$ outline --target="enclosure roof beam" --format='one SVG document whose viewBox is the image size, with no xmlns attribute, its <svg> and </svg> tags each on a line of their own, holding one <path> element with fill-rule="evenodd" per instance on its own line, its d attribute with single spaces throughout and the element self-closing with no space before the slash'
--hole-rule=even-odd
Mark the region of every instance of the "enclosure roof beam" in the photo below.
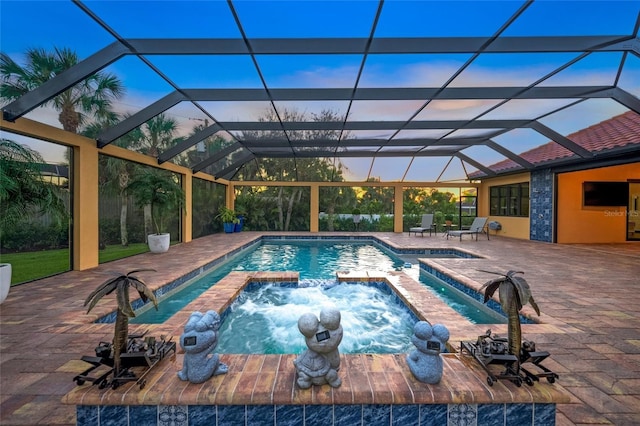
<svg viewBox="0 0 640 426">
<path fill-rule="evenodd" d="M 476 161 L 464 154 L 460 152 L 458 152 L 454 154 L 454 155 L 464 161 L 472 165 L 489 176 L 496 176 L 497 174 L 496 172 Z"/>
<path fill-rule="evenodd" d="M 583 158 L 589 158 L 594 157 L 592 153 L 581 146 L 577 144 L 568 138 L 560 134 L 554 130 L 537 121 L 532 121 L 529 126 L 531 128 L 537 131 L 542 134 L 546 137 L 562 146 L 572 152 Z"/>
<path fill-rule="evenodd" d="M 257 131 L 261 130 L 265 131 L 284 130 L 294 131 L 299 130 L 340 130 L 342 126 L 342 122 L 336 121 L 282 122 L 282 126 L 278 122 L 258 121 L 221 121 L 218 123 L 228 131 Z M 466 120 L 415 120 L 408 123 L 404 129 L 456 129 L 464 126 L 469 129 L 502 128 L 518 128 L 525 127 L 531 120 L 527 119 L 525 120 L 476 120 L 472 121 Z M 360 130 L 390 130 L 395 129 L 403 125 L 405 121 L 347 121 L 344 125 L 345 131 Z"/>
<path fill-rule="evenodd" d="M 622 42 L 634 38 L 628 35 L 589 35 L 585 36 L 545 36 L 501 37 L 494 41 L 483 51 L 493 53 L 550 52 L 576 52 L 606 50 L 628 50 L 633 47 Z M 130 38 L 125 40 L 138 54 L 147 55 L 249 55 L 250 53 L 242 38 L 185 38 L 177 39 L 155 38 Z M 360 54 L 365 50 L 368 38 L 248 38 L 253 55 L 333 54 Z M 475 53 L 488 41 L 489 37 L 374 37 L 368 53 L 375 54 L 466 53 Z"/>
<path fill-rule="evenodd" d="M 488 140 L 485 145 L 506 157 L 515 162 L 526 169 L 530 170 L 534 168 L 534 165 L 520 156 L 505 148 L 492 140 Z"/>
<path fill-rule="evenodd" d="M 127 47 L 118 42 L 114 42 L 101 50 L 45 82 L 2 108 L 4 119 L 12 122 L 45 103 L 74 85 L 99 71 L 126 54 L 130 53 Z"/>
<path fill-rule="evenodd" d="M 214 124 L 201 130 L 170 148 L 161 153 L 158 157 L 158 164 L 161 164 L 169 160 L 192 146 L 223 129 L 218 124 Z"/>
<path fill-rule="evenodd" d="M 246 163 L 250 161 L 255 158 L 255 154 L 248 152 L 242 155 L 231 164 L 225 168 L 219 171 L 214 173 L 214 178 L 227 178 L 227 175 L 231 174 L 232 175 L 241 167 Z"/>
<path fill-rule="evenodd" d="M 193 174 L 198 172 L 231 154 L 236 151 L 243 148 L 242 144 L 237 142 L 227 147 L 222 149 L 213 155 L 202 161 L 193 166 L 192 170 Z"/>
<path fill-rule="evenodd" d="M 198 101 L 316 101 L 325 100 L 329 101 L 354 100 L 360 101 L 373 100 L 419 100 L 434 99 L 457 100 L 480 99 L 507 99 L 511 98 L 526 99 L 588 98 L 603 98 L 611 96 L 610 90 L 613 86 L 551 86 L 549 87 L 459 87 L 435 88 L 413 87 L 375 88 L 358 88 L 354 91 L 349 88 L 281 88 L 269 89 L 269 93 L 264 89 L 249 88 L 241 89 L 225 88 L 221 89 L 199 88 L 183 89 L 183 93 L 191 100 Z"/>
<path fill-rule="evenodd" d="M 388 142 L 385 146 L 396 146 L 419 147 L 443 145 L 449 146 L 450 145 L 476 145 L 486 143 L 488 137 L 468 137 L 466 138 L 452 138 L 446 139 L 424 138 L 398 139 L 394 139 Z M 305 147 L 333 147 L 340 146 L 349 147 L 376 146 L 380 145 L 381 139 L 357 139 L 344 139 L 343 140 L 327 139 L 291 140 L 291 144 L 294 148 Z M 246 147 L 252 149 L 290 147 L 289 143 L 285 140 L 271 140 L 267 142 L 259 140 L 251 140 L 242 140 L 242 144 Z"/>
</svg>

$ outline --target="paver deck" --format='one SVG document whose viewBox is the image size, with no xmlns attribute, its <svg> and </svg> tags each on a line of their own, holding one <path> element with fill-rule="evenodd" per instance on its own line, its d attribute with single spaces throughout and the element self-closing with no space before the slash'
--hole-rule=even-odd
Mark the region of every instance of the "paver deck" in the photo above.
<svg viewBox="0 0 640 426">
<path fill-rule="evenodd" d="M 552 355 L 544 364 L 560 375 L 559 384 L 571 393 L 571 402 L 558 405 L 557 425 L 586 424 L 640 425 L 640 298 L 636 295 L 640 282 L 640 243 L 602 245 L 559 245 L 515 240 L 492 236 L 490 240 L 447 240 L 440 235 L 423 237 L 404 234 L 379 233 L 371 234 L 397 247 L 435 247 L 458 248 L 482 255 L 480 259 L 441 258 L 428 260 L 435 266 L 458 274 L 463 279 L 482 283 L 493 277 L 478 270 L 523 270 L 542 313 L 542 324 L 523 328 L 524 335 Z M 167 253 L 159 255 L 146 254 L 105 264 L 88 271 L 74 271 L 12 288 L 10 295 L 0 307 L 0 425 L 67 425 L 75 423 L 75 407 L 61 403 L 63 396 L 76 387 L 71 378 L 87 366 L 79 358 L 92 353 L 98 341 L 112 339 L 112 325 L 90 323 L 96 317 L 113 309 L 115 302 L 108 297 L 88 316 L 82 305 L 86 295 L 105 279 L 104 271 L 155 268 L 158 272 L 145 274 L 146 281 L 154 288 L 172 280 L 219 255 L 240 246 L 257 237 L 260 233 L 245 232 L 237 234 L 218 234 L 175 246 Z M 451 342 L 477 334 L 478 327 L 444 313 L 433 312 L 428 320 L 446 324 L 452 332 Z M 165 324 L 154 326 L 131 326 L 132 331 L 150 328 L 151 335 L 166 334 L 178 336 L 192 309 L 185 309 Z M 495 333 L 506 333 L 506 326 L 494 326 Z M 147 396 L 154 388 L 144 388 Z"/>
</svg>

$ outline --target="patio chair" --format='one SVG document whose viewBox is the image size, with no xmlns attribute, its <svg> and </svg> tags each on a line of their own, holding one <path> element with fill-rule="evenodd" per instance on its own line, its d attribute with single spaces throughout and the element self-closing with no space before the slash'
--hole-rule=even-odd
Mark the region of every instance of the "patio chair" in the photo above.
<svg viewBox="0 0 640 426">
<path fill-rule="evenodd" d="M 421 236 L 424 236 L 424 232 L 428 230 L 431 237 L 432 231 L 437 234 L 436 226 L 433 222 L 433 214 L 423 214 L 422 217 L 421 225 L 417 227 L 411 227 L 409 230 L 409 234 L 411 235 L 412 231 L 416 236 L 419 231 L 421 234 Z"/>
<path fill-rule="evenodd" d="M 482 233 L 487 225 L 488 217 L 476 217 L 469 228 L 470 229 L 449 231 L 446 233 L 447 239 L 451 236 L 459 236 L 461 242 L 462 239 L 462 235 L 468 234 L 473 236 L 475 234 L 477 242 L 479 232 Z M 487 235 L 487 239 L 489 239 L 489 233 L 487 229 L 486 233 Z"/>
</svg>

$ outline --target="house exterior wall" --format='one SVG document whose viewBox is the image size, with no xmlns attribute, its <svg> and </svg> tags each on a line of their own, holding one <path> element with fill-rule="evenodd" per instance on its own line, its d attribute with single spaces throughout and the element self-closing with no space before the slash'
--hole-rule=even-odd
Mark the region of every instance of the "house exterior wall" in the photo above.
<svg viewBox="0 0 640 426">
<path fill-rule="evenodd" d="M 489 217 L 489 221 L 497 221 L 502 225 L 502 229 L 498 231 L 498 235 L 521 239 L 530 239 L 530 217 L 490 216 L 490 187 L 524 182 L 530 182 L 531 178 L 529 173 L 522 173 L 520 174 L 494 178 L 482 181 L 479 191 L 479 201 L 478 216 L 485 216 Z"/>
<path fill-rule="evenodd" d="M 583 207 L 582 185 L 584 181 L 626 181 L 630 179 L 640 179 L 640 163 L 632 163 L 625 165 L 615 166 L 558 174 L 557 183 L 558 200 L 557 205 L 557 243 L 617 243 L 626 241 L 627 207 Z"/>
</svg>

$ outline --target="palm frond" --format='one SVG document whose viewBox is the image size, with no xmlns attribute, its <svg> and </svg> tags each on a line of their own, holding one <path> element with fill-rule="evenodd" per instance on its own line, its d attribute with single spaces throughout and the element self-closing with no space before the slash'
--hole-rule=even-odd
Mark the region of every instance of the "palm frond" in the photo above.
<svg viewBox="0 0 640 426">
<path fill-rule="evenodd" d="M 505 277 L 500 277 L 489 281 L 483 285 L 480 289 L 480 291 L 484 290 L 484 304 L 492 297 L 495 292 L 504 281 L 505 283 Z"/>
<path fill-rule="evenodd" d="M 155 307 L 157 311 L 158 307 L 158 303 L 154 293 L 145 283 L 140 280 L 131 280 L 130 282 L 132 287 L 134 287 L 138 292 L 141 298 L 145 303 L 147 300 L 151 300 Z"/>
<path fill-rule="evenodd" d="M 114 291 L 117 287 L 118 279 L 109 279 L 103 283 L 95 290 L 85 299 L 84 306 L 90 305 L 88 307 L 87 314 L 95 306 L 102 297 Z"/>
<path fill-rule="evenodd" d="M 133 274 L 140 272 L 147 272 L 145 271 L 158 272 L 154 269 L 150 268 L 147 268 L 143 269 L 139 269 L 133 270 L 127 273 L 127 277 L 134 278 L 140 281 L 142 281 L 141 280 L 135 277 L 132 277 Z"/>
<path fill-rule="evenodd" d="M 534 300 L 532 295 L 529 299 L 529 302 L 537 314 L 539 317 L 540 315 L 540 310 L 538 306 Z"/>
</svg>

